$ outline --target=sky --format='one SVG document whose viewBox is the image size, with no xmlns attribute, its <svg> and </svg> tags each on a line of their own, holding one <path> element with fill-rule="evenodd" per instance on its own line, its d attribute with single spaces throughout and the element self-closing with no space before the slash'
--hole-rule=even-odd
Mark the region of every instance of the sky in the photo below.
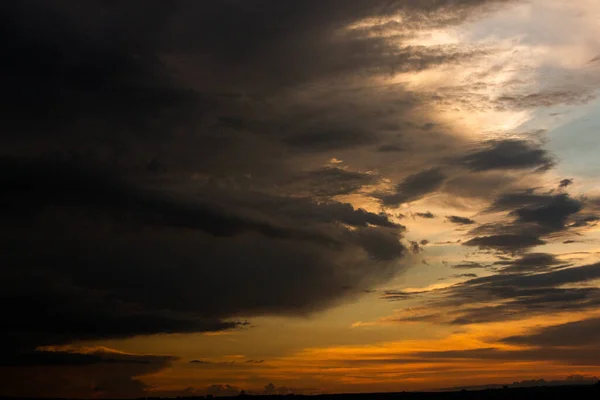
<svg viewBox="0 0 600 400">
<path fill-rule="evenodd" d="M 0 28 L 5 39 L 0 115 L 0 395 L 93 398 L 254 393 L 300 394 L 426 390 L 538 380 L 580 382 L 600 377 L 600 157 L 600 3 L 594 0 L 351 0 L 59 1 L 25 0 L 0 4 Z"/>
</svg>

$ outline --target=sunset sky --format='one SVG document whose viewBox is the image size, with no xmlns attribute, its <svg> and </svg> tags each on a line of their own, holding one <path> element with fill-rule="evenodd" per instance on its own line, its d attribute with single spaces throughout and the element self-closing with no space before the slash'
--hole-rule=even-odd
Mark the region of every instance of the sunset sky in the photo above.
<svg viewBox="0 0 600 400">
<path fill-rule="evenodd" d="M 55 1 L 1 1 L 0 26 L 3 37 L 0 150 L 0 396 L 130 397 L 254 393 L 323 393 L 428 390 L 532 380 L 591 380 L 600 375 L 600 2 L 595 0 L 342 0 Z"/>
</svg>

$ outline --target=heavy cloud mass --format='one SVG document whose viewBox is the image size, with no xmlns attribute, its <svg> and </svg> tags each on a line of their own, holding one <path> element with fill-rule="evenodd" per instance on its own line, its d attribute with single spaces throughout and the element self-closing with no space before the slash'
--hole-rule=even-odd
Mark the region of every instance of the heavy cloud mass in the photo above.
<svg viewBox="0 0 600 400">
<path fill-rule="evenodd" d="M 318 105 L 294 104 L 283 88 L 350 69 L 372 69 L 379 43 L 347 37 L 341 43 L 317 41 L 324 47 L 302 46 L 305 40 L 332 33 L 343 24 L 385 11 L 385 2 L 366 5 L 361 2 L 321 4 L 306 2 L 286 6 L 267 1 L 263 6 L 279 10 L 281 18 L 266 25 L 256 7 L 242 2 L 149 4 L 142 16 L 133 6 L 94 2 L 85 7 L 58 2 L 32 2 L 3 5 L 3 32 L 12 38 L 2 71 L 9 84 L 2 93 L 3 108 L 0 200 L 2 204 L 2 311 L 10 328 L 2 331 L 2 346 L 12 352 L 29 352 L 38 346 L 66 344 L 74 340 L 117 338 L 159 333 L 215 331 L 240 327 L 245 317 L 266 314 L 304 315 L 353 296 L 390 278 L 401 269 L 403 227 L 388 218 L 335 200 L 332 196 L 351 193 L 377 181 L 375 175 L 338 168 L 321 168 L 307 160 L 305 172 L 295 173 L 298 156 L 292 154 L 368 145 L 378 140 L 361 126 L 342 125 L 336 117 L 329 122 Z M 341 61 L 323 60 L 312 68 L 293 68 L 286 57 L 256 56 L 265 50 L 283 49 L 278 37 L 285 37 L 295 52 L 316 61 L 334 49 Z M 222 23 L 224 14 L 232 27 L 242 20 L 253 22 L 233 37 Z M 280 108 L 265 96 L 289 98 Z M 345 56 L 355 57 L 356 66 L 341 62 Z M 263 74 L 267 66 L 287 74 Z M 236 71 L 242 63 L 249 76 Z"/>
<path fill-rule="evenodd" d="M 4 83 L 0 98 L 0 303 L 5 328 L 0 332 L 0 395 L 53 395 L 69 397 L 143 397 L 155 389 L 141 378 L 173 367 L 209 369 L 235 362 L 248 368 L 274 368 L 267 360 L 299 350 L 300 342 L 292 340 L 271 353 L 217 361 L 203 354 L 179 355 L 165 351 L 131 353 L 102 346 L 173 335 L 213 338 L 250 332 L 256 320 L 312 318 L 372 296 L 365 309 L 388 306 L 383 300 L 424 302 L 393 318 L 393 323 L 422 322 L 463 326 L 599 307 L 600 269 L 594 254 L 581 249 L 595 240 L 584 238 L 600 220 L 600 203 L 587 181 L 571 170 L 558 170 L 562 159 L 541 130 L 529 131 L 535 108 L 591 102 L 596 96 L 573 76 L 576 88 L 541 87 L 528 64 L 511 62 L 531 39 L 507 50 L 507 41 L 479 40 L 477 22 L 516 4 L 508 0 L 300 0 L 149 1 L 141 2 L 26 0 L 0 4 L 0 29 L 7 40 L 0 69 Z M 589 334 L 598 323 L 594 320 L 506 337 L 504 344 L 557 346 L 572 328 Z M 205 393 L 238 394 L 240 381 L 212 381 Z M 267 393 L 289 393 L 290 383 L 265 386 Z M 552 246 L 569 243 L 576 253 L 563 255 Z M 388 288 L 401 273 L 408 290 Z M 432 285 L 416 291 L 410 273 Z M 363 327 L 345 315 L 331 323 Z M 555 121 L 565 111 L 552 109 L 542 122 Z M 316 380 L 297 392 L 318 393 Z M 27 371 L 36 371 L 32 385 L 26 385 Z M 323 340 L 345 336 L 327 330 Z M 78 376 L 78 384 L 69 386 L 68 374 Z M 590 65 L 590 86 L 597 81 Z"/>
</svg>

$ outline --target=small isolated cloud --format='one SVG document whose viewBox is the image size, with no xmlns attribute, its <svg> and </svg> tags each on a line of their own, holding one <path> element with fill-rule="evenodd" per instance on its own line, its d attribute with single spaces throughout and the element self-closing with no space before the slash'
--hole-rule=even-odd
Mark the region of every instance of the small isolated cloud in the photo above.
<svg viewBox="0 0 600 400">
<path fill-rule="evenodd" d="M 460 225 L 470 225 L 475 224 L 475 221 L 469 218 L 457 216 L 446 216 L 447 220 L 452 223 Z"/>
<path fill-rule="evenodd" d="M 452 276 L 455 278 L 477 278 L 478 276 L 477 274 L 471 273 L 467 273 L 463 274 L 456 274 Z"/>
<path fill-rule="evenodd" d="M 415 213 L 416 216 L 421 218 L 428 219 L 434 219 L 435 217 L 435 215 L 428 211 L 426 212 L 422 212 L 424 213 L 419 212 Z"/>
<path fill-rule="evenodd" d="M 565 188 L 573 184 L 574 182 L 574 180 L 572 179 L 562 179 L 559 184 L 559 188 Z"/>
<path fill-rule="evenodd" d="M 486 268 L 486 266 L 476 262 L 463 262 L 459 264 L 457 264 L 452 266 L 452 268 L 457 269 L 479 269 Z"/>
</svg>

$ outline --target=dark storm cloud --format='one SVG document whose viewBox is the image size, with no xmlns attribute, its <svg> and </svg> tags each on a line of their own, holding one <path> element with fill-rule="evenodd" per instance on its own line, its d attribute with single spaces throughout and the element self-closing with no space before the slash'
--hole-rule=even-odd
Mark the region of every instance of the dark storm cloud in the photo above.
<svg viewBox="0 0 600 400">
<path fill-rule="evenodd" d="M 283 2 L 277 0 L 144 2 L 143 13 L 138 4 L 94 1 L 85 4 L 42 0 L 1 4 L 0 29 L 8 40 L 1 69 L 5 82 L 0 98 L 0 311 L 8 328 L 0 333 L 0 349 L 29 368 L 81 362 L 81 391 L 71 396 L 110 395 L 141 396 L 148 388 L 136 377 L 161 370 L 167 360 L 145 363 L 96 361 L 99 355 L 43 354 L 34 351 L 38 346 L 64 344 L 77 340 L 119 338 L 160 333 L 206 332 L 245 327 L 244 318 L 256 315 L 303 315 L 326 308 L 391 279 L 401 268 L 403 228 L 387 217 L 331 200 L 332 196 L 358 192 L 365 186 L 379 182 L 379 175 L 321 166 L 337 152 L 366 150 L 380 157 L 396 155 L 375 150 L 396 141 L 383 126 L 392 126 L 424 101 L 399 85 L 391 90 L 346 88 L 343 81 L 419 70 L 487 55 L 487 49 L 462 49 L 455 46 L 408 46 L 397 41 L 420 30 L 460 23 L 495 1 L 370 1 L 346 0 Z M 439 168 L 420 166 L 400 171 L 406 177 L 382 203 L 392 205 L 417 200 L 440 189 L 446 178 Z M 373 26 L 369 29 L 394 29 L 394 35 L 376 35 L 347 26 L 365 18 L 382 16 L 400 11 L 404 26 Z M 32 380 L 41 390 L 32 394 L 59 393 L 67 384 L 62 377 L 49 384 Z M 435 136 L 431 115 L 419 115 L 418 129 Z M 51 377 L 66 375 L 63 369 Z"/>
<path fill-rule="evenodd" d="M 146 136 L 152 136 L 165 126 L 165 121 L 188 111 L 197 100 L 186 91 L 169 85 L 169 78 L 163 73 L 156 55 L 147 52 L 156 38 L 151 26 L 160 25 L 163 18 L 160 14 L 169 10 L 169 5 L 156 3 L 148 5 L 147 19 L 143 21 L 134 19 L 135 7 L 124 7 L 118 11 L 109 7 L 100 10 L 100 2 L 89 3 L 89 9 L 56 2 L 25 1 L 20 3 L 2 5 L 2 29 L 5 37 L 11 37 L 6 49 L 7 57 L 1 68 L 4 75 L 9 76 L 1 97 L 4 139 L 10 138 L 22 146 L 58 145 L 57 141 L 49 140 L 49 135 L 69 138 L 71 146 L 86 146 L 86 140 L 105 145 L 124 145 L 113 133 L 97 132 L 98 125 L 103 128 L 119 126 L 128 128 L 133 133 L 143 130 Z M 119 29 L 120 23 L 129 23 L 131 31 Z M 78 129 L 89 129 L 85 135 L 73 130 L 78 123 Z M 97 15 L 86 15 L 84 11 L 99 11 Z M 139 38 L 132 35 L 139 28 Z M 78 21 L 79 12 L 84 12 Z M 155 116 L 152 122 L 149 115 Z"/>
<path fill-rule="evenodd" d="M 406 178 L 399 184 L 396 187 L 394 193 L 390 194 L 381 195 L 381 199 L 384 205 L 389 205 L 394 206 L 417 200 L 439 189 L 443 186 L 446 177 L 439 168 L 434 168 L 417 173 Z"/>
<path fill-rule="evenodd" d="M 475 224 L 475 221 L 471 219 L 466 217 L 454 216 L 448 216 L 447 219 L 452 223 L 460 225 L 470 225 Z"/>
<path fill-rule="evenodd" d="M 318 204 L 306 199 L 291 199 L 261 196 L 254 200 L 248 191 L 245 198 L 218 197 L 215 189 L 197 199 L 171 191 L 166 193 L 128 185 L 114 176 L 98 174 L 81 164 L 4 160 L 2 180 L 3 215 L 12 216 L 4 221 L 3 265 L 20 265 L 19 269 L 3 269 L 3 314 L 12 322 L 6 338 L 19 338 L 18 346 L 65 343 L 70 340 L 128 336 L 164 332 L 188 332 L 227 329 L 240 325 L 222 319 L 245 313 L 306 313 L 350 294 L 341 287 L 368 288 L 372 283 L 390 276 L 396 268 L 392 262 L 402 256 L 404 249 L 399 240 L 403 228 L 389 221 L 386 216 L 353 209 L 350 205 L 333 202 Z M 359 273 L 359 263 L 382 262 L 374 271 Z M 335 260 L 352 253 L 357 258 L 340 269 L 335 264 Z M 251 300 L 256 275 L 262 275 L 260 287 Z M 247 293 L 243 298 L 229 296 L 230 291 Z M 319 276 L 332 284 L 310 283 Z M 341 222 L 359 228 L 350 231 L 336 223 Z M 263 287 L 264 282 L 271 282 L 271 292 Z M 270 254 L 270 262 L 262 259 L 265 252 Z M 204 282 L 208 286 L 198 287 L 192 282 Z M 23 248 L 33 248 L 34 252 L 23 253 Z M 168 276 L 161 274 L 170 264 Z M 18 299 L 19 308 L 10 306 Z M 335 273 L 336 279 L 325 278 Z"/>
<path fill-rule="evenodd" d="M 105 349 L 98 349 L 90 352 L 81 353 L 71 351 L 49 350 L 38 350 L 19 354 L 15 356 L 11 354 L 5 354 L 0 362 L 0 367 L 35 366 L 81 366 L 99 364 L 143 364 L 148 365 L 152 364 L 156 365 L 160 368 L 166 366 L 176 358 L 167 356 L 139 355 L 108 351 Z"/>
<path fill-rule="evenodd" d="M 61 161 L 0 159 L 0 182 L 4 185 L 0 192 L 3 196 L 6 207 L 2 210 L 9 215 L 24 215 L 33 218 L 31 214 L 43 213 L 49 206 L 82 206 L 107 211 L 114 216 L 129 218 L 136 222 L 153 225 L 198 229 L 216 236 L 231 236 L 247 230 L 259 232 L 266 236 L 282 238 L 296 236 L 295 229 L 287 230 L 262 221 L 255 221 L 220 210 L 216 205 L 191 204 L 184 201 L 175 201 L 163 193 L 138 188 L 113 176 L 87 168 L 84 163 Z M 297 237 L 309 240 L 326 240 L 324 236 L 318 235 L 314 237 L 300 232 Z M 43 198 L 43 203 L 39 203 L 39 198 Z"/>
<path fill-rule="evenodd" d="M 19 364 L 8 367 L 0 366 L 2 391 L 3 395 L 11 397 L 19 397 L 44 398 L 50 395 L 65 398 L 88 398 L 92 397 L 111 398 L 137 398 L 147 396 L 147 390 L 151 388 L 142 381 L 140 377 L 158 372 L 170 366 L 172 357 L 130 355 L 118 353 L 95 352 L 91 354 L 76 354 L 56 356 L 45 356 L 56 358 L 60 357 L 80 360 L 72 363 L 47 364 L 34 363 L 29 365 Z M 93 362 L 80 362 L 82 357 L 88 360 L 93 357 Z"/>
<path fill-rule="evenodd" d="M 552 167 L 554 164 L 553 158 L 543 149 L 537 144 L 523 140 L 509 140 L 499 141 L 488 141 L 487 147 L 481 150 L 477 150 L 470 154 L 465 156 L 459 160 L 459 163 L 471 170 L 477 172 L 495 170 L 512 170 L 529 169 L 546 170 Z"/>
<path fill-rule="evenodd" d="M 239 1 L 149 3 L 141 15 L 136 6 L 92 1 L 84 7 L 62 2 L 29 1 L 2 5 L 2 32 L 11 37 L 2 71 L 8 82 L 1 95 L 3 109 L 1 167 L 2 239 L 3 311 L 12 328 L 5 336 L 18 348 L 88 339 L 160 333 L 218 330 L 238 327 L 237 316 L 268 313 L 302 314 L 328 306 L 354 293 L 340 288 L 353 287 L 357 293 L 391 277 L 404 250 L 400 240 L 404 228 L 379 215 L 326 199 L 334 195 L 351 193 L 374 181 L 371 175 L 334 168 L 305 168 L 303 198 L 283 196 L 272 185 L 298 173 L 290 158 L 337 149 L 371 148 L 381 140 L 373 127 L 383 125 L 416 103 L 398 87 L 391 107 L 371 104 L 373 94 L 363 90 L 350 97 L 332 91 L 303 97 L 286 90 L 336 77 L 415 71 L 480 55 L 480 50 L 463 51 L 452 46 L 422 47 L 406 46 L 344 27 L 363 18 L 402 12 L 407 30 L 459 23 L 488 2 L 470 2 L 307 1 L 291 4 L 265 0 L 259 4 Z M 389 205 L 416 200 L 441 188 L 445 178 L 439 169 L 429 169 L 406 178 L 384 202 Z M 316 203 L 310 196 L 326 197 Z"/>
</svg>

